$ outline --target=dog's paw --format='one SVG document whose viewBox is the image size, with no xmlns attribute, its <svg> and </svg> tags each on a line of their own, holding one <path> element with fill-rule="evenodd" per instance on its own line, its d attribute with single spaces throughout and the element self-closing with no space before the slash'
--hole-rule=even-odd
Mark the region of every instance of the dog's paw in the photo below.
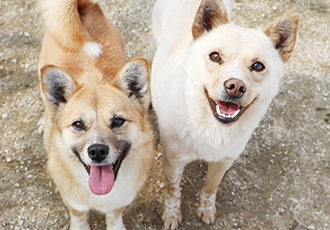
<svg viewBox="0 0 330 230">
<path fill-rule="evenodd" d="M 165 205 L 162 218 L 164 222 L 165 229 L 170 229 L 172 230 L 177 228 L 181 222 L 182 221 L 181 202 L 181 194 L 179 188 L 175 197 L 170 197 L 172 196 L 167 195 L 165 201 Z"/>
<path fill-rule="evenodd" d="M 71 219 L 70 230 L 91 230 L 91 229 L 87 221 L 87 212 L 80 212 L 72 213 L 71 211 Z M 82 216 L 78 216 L 75 214 L 78 214 Z"/>
<path fill-rule="evenodd" d="M 45 117 L 45 113 L 40 119 L 37 124 L 38 128 L 38 133 L 41 135 L 43 132 L 45 126 L 45 122 L 46 118 Z"/>
<path fill-rule="evenodd" d="M 107 226 L 107 230 L 128 230 L 123 226 L 118 226 L 120 227 L 116 226 L 112 227 L 111 226 Z"/>
<path fill-rule="evenodd" d="M 179 208 L 175 210 L 168 210 L 165 209 L 163 213 L 163 218 L 162 216 L 164 223 L 165 229 L 169 229 L 173 230 L 177 228 L 181 222 L 182 220 L 182 216 L 181 209 Z"/>
<path fill-rule="evenodd" d="M 215 220 L 215 215 L 216 211 L 215 204 L 215 198 L 216 194 L 207 194 L 202 191 L 200 197 L 200 202 L 196 212 L 199 217 L 202 221 L 208 225 L 214 222 Z"/>
<path fill-rule="evenodd" d="M 70 226 L 70 230 L 91 230 L 89 226 L 87 227 L 88 226 L 84 227 L 74 227 Z"/>
<path fill-rule="evenodd" d="M 121 208 L 116 210 L 113 210 L 106 213 L 106 220 L 107 230 L 126 230 L 126 229 L 123 223 L 122 217 L 122 213 L 124 209 L 124 207 Z"/>
<path fill-rule="evenodd" d="M 208 225 L 214 222 L 215 218 L 216 208 L 215 210 L 215 205 L 213 205 L 210 207 L 203 207 L 203 205 L 199 205 L 199 207 L 197 209 L 197 214 L 202 221 Z"/>
</svg>

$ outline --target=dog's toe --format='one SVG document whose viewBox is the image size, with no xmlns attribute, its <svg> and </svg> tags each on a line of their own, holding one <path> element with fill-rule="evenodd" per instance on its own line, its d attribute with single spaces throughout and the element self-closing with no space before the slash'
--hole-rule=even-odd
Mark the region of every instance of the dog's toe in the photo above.
<svg viewBox="0 0 330 230">
<path fill-rule="evenodd" d="M 197 212 L 197 214 L 202 221 L 208 225 L 214 222 L 215 220 L 215 216 L 216 210 L 214 205 L 210 207 L 198 207 Z"/>
<path fill-rule="evenodd" d="M 209 225 L 210 224 L 214 222 L 215 218 L 216 209 L 215 206 L 215 193 L 210 194 L 206 194 L 203 190 L 200 196 L 200 202 L 196 212 L 200 219 L 205 223 Z"/>
<path fill-rule="evenodd" d="M 182 220 L 182 214 L 180 209 L 176 209 L 178 210 L 168 212 L 168 211 L 165 210 L 163 214 L 163 218 L 165 229 L 169 229 L 173 230 L 177 228 L 181 222 Z"/>
</svg>

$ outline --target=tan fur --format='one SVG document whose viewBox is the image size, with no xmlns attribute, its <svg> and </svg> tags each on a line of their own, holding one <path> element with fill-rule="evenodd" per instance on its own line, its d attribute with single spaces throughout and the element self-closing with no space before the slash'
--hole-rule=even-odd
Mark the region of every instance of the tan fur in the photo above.
<svg viewBox="0 0 330 230">
<path fill-rule="evenodd" d="M 149 72 L 147 60 L 137 57 L 126 64 L 123 41 L 117 28 L 108 20 L 104 16 L 98 4 L 90 1 L 60 0 L 53 1 L 41 0 L 46 29 L 40 53 L 39 68 L 41 95 L 45 102 L 45 114 L 41 123 L 44 134 L 44 145 L 48 155 L 47 171 L 56 184 L 64 200 L 70 211 L 71 219 L 71 229 L 89 229 L 87 222 L 87 213 L 89 209 L 96 209 L 107 214 L 108 229 L 125 229 L 122 220 L 122 212 L 125 206 L 131 203 L 145 180 L 152 161 L 153 147 L 153 134 L 147 119 L 147 109 L 149 102 Z M 89 175 L 84 166 L 99 165 L 104 163 L 96 163 L 88 157 L 87 148 L 95 144 L 101 144 L 109 147 L 109 154 L 105 160 L 109 164 L 114 164 L 123 153 L 123 149 L 127 147 L 128 152 L 121 165 L 111 191 L 105 195 L 96 195 L 92 193 L 88 186 Z M 99 57 L 87 55 L 83 51 L 83 45 L 91 41 L 103 48 Z M 118 117 L 125 120 L 122 126 L 113 126 L 113 120 Z M 73 124 L 78 120 L 84 124 L 84 129 L 78 131 Z M 59 14 L 56 22 L 51 20 L 54 12 Z"/>
<path fill-rule="evenodd" d="M 86 27 L 83 23 L 84 18 L 79 17 L 86 12 L 91 12 L 94 10 L 99 10 L 98 6 L 90 1 L 40 1 L 40 7 L 42 10 L 42 18 L 44 19 L 45 27 L 49 29 L 54 37 L 62 47 L 64 50 L 79 53 L 83 48 L 87 43 L 95 43 L 95 37 L 92 36 Z M 98 56 L 99 53 L 94 55 Z"/>
<path fill-rule="evenodd" d="M 108 20 L 104 16 L 97 3 L 89 10 L 84 18 L 84 28 L 95 41 L 103 47 L 103 55 L 97 59 L 87 57 L 81 52 L 69 52 L 56 37 L 50 27 L 45 33 L 42 44 L 39 59 L 39 71 L 44 65 L 52 64 L 61 68 L 78 82 L 93 84 L 97 84 L 103 82 L 103 81 L 111 83 L 114 77 L 126 62 L 122 37 L 121 36 L 117 28 Z M 63 25 L 69 26 L 70 22 Z M 70 30 L 64 27 L 63 30 Z M 69 37 L 77 36 L 76 34 Z M 91 78 L 87 77 L 89 76 L 94 76 Z M 68 37 L 66 40 L 70 40 Z"/>
<path fill-rule="evenodd" d="M 283 62 L 287 62 L 291 56 L 295 43 L 296 39 L 299 19 L 299 16 L 295 14 L 291 13 L 291 14 L 284 15 L 278 18 L 271 23 L 264 31 L 266 35 L 270 37 L 275 46 L 278 50 Z M 293 31 L 292 34 L 288 32 Z"/>
</svg>

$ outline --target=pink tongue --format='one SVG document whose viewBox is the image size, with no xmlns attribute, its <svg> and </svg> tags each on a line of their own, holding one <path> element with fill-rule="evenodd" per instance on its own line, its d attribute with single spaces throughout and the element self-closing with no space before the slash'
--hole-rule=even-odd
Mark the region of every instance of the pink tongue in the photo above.
<svg viewBox="0 0 330 230">
<path fill-rule="evenodd" d="M 114 182 L 114 173 L 112 167 L 112 165 L 107 165 L 103 166 L 91 166 L 90 168 L 89 185 L 90 189 L 94 194 L 99 195 L 104 195 L 110 192 L 113 186 Z"/>
<path fill-rule="evenodd" d="M 229 115 L 234 115 L 234 114 L 238 109 L 239 111 L 239 105 L 235 104 L 236 103 L 224 102 L 218 102 L 217 104 L 222 114 Z"/>
</svg>

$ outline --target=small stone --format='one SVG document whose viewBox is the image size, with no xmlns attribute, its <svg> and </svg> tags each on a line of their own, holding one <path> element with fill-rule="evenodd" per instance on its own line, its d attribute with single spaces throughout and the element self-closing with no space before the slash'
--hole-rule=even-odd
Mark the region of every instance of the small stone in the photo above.
<svg viewBox="0 0 330 230">
<path fill-rule="evenodd" d="M 6 157 L 6 162 L 8 163 L 12 162 L 12 158 L 8 157 Z"/>
<path fill-rule="evenodd" d="M 2 114 L 2 119 L 6 119 L 8 116 L 8 114 Z"/>
<path fill-rule="evenodd" d="M 20 226 L 23 226 L 24 222 L 24 220 L 19 220 L 18 223 Z"/>
</svg>

